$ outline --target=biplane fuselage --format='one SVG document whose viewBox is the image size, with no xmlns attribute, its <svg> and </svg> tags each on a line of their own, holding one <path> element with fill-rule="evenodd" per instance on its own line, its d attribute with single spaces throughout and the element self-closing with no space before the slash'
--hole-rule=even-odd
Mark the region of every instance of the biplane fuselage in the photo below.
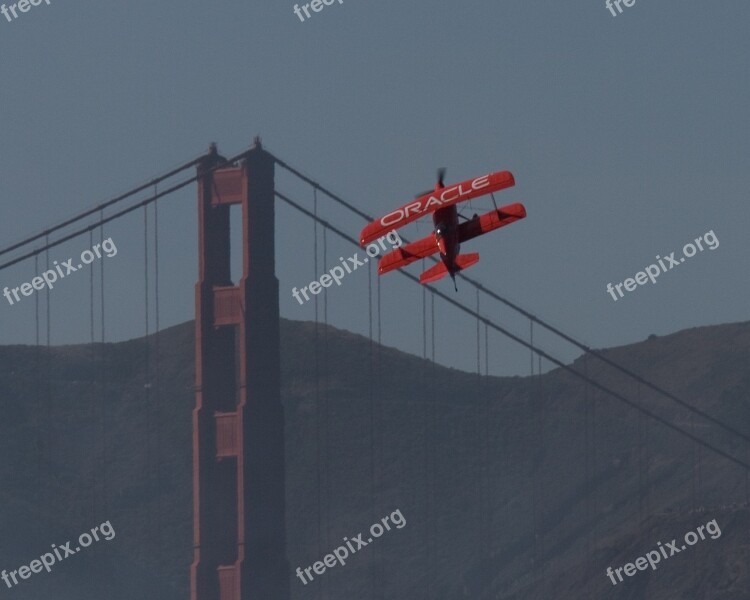
<svg viewBox="0 0 750 600">
<path fill-rule="evenodd" d="M 448 207 L 439 209 L 433 213 L 434 232 L 435 242 L 439 249 L 441 261 L 442 261 L 452 278 L 459 269 L 455 262 L 460 250 L 460 244 L 458 214 L 457 207 L 454 205 Z"/>
</svg>

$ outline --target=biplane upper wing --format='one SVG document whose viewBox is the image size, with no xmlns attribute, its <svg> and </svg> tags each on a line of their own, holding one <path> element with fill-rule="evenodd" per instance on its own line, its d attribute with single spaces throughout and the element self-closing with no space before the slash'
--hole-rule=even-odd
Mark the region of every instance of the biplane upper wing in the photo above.
<svg viewBox="0 0 750 600">
<path fill-rule="evenodd" d="M 444 187 L 419 197 L 412 202 L 372 222 L 362 229 L 360 243 L 364 246 L 388 233 L 440 208 L 449 206 L 513 186 L 515 182 L 512 173 L 508 171 L 499 171 L 457 184 Z"/>
<path fill-rule="evenodd" d="M 526 210 L 522 203 L 514 203 L 489 212 L 483 215 L 474 218 L 459 225 L 459 243 L 469 240 L 509 224 L 526 217 Z"/>
<path fill-rule="evenodd" d="M 397 248 L 385 255 L 380 259 L 378 271 L 381 275 L 385 273 L 405 266 L 413 262 L 429 256 L 440 250 L 432 234 L 424 238 Z"/>
</svg>

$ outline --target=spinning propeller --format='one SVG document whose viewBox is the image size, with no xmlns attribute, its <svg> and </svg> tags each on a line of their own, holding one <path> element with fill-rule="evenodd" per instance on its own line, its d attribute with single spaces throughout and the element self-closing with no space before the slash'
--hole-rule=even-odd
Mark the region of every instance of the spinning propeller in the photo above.
<svg viewBox="0 0 750 600">
<path fill-rule="evenodd" d="M 446 171 L 446 167 L 441 167 L 437 169 L 437 188 L 439 189 L 445 187 L 444 183 L 444 179 Z M 435 190 L 433 189 L 429 189 L 415 195 L 414 197 L 417 198 L 430 194 Z"/>
<path fill-rule="evenodd" d="M 439 167 L 436 172 L 437 184 L 436 188 L 441 189 L 445 187 L 444 180 L 446 172 L 446 167 Z M 432 193 L 435 189 L 429 189 L 415 195 L 414 197 L 415 199 Z M 470 219 L 459 212 L 458 217 L 463 219 L 468 222 Z M 469 202 L 469 208 L 471 208 L 471 204 Z M 476 212 L 474 216 L 476 217 Z"/>
</svg>

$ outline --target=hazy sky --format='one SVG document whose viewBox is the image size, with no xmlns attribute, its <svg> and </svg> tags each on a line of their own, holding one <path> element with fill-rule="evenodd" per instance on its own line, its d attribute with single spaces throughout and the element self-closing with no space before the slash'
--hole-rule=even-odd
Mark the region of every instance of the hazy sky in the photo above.
<svg viewBox="0 0 750 600">
<path fill-rule="evenodd" d="M 212 140 L 226 156 L 244 150 L 258 133 L 270 150 L 371 214 L 384 214 L 433 184 L 436 166 L 446 166 L 450 182 L 505 168 L 516 174 L 517 187 L 498 195 L 499 202 L 524 202 L 529 218 L 464 246 L 483 257 L 468 274 L 596 347 L 618 345 L 699 325 L 747 320 L 750 141 L 750 44 L 747 33 L 750 9 L 747 2 L 641 1 L 614 18 L 600 0 L 573 3 L 486 0 L 460 3 L 343 0 L 300 23 L 290 2 L 245 2 L 50 0 L 9 22 L 0 16 L 0 247 L 104 200 L 205 151 Z M 161 323 L 168 326 L 191 318 L 196 268 L 195 192 L 192 187 L 160 204 Z M 118 340 L 144 332 L 143 216 L 140 212 L 104 230 L 117 243 L 118 256 L 105 260 L 107 340 Z M 289 291 L 314 279 L 312 224 L 285 207 L 278 207 L 277 234 L 283 316 L 296 319 L 312 318 L 313 305 L 299 306 Z M 383 343 L 422 353 L 422 292 L 391 273 L 382 280 Z M 51 293 L 52 344 L 89 340 L 89 270 L 64 280 Z M 471 370 L 476 362 L 476 324 L 437 303 L 438 360 Z M 712 229 L 720 243 L 615 302 L 605 289 L 639 271 Z M 328 293 L 328 316 L 333 325 L 368 333 L 367 275 L 356 273 Z M 34 341 L 34 296 L 12 307 L 0 296 L 0 343 L 29 343 Z M 512 372 L 529 360 L 526 352 L 492 337 L 494 372 Z M 0 273 L 0 287 L 19 285 L 36 275 L 33 260 Z M 520 332 L 528 326 L 482 298 L 481 311 Z M 88 247 L 87 235 L 50 252 L 50 260 L 65 260 Z M 312 207 L 312 192 L 279 175 L 278 188 Z M 328 238 L 327 270 L 355 249 Z M 362 223 L 338 211 L 325 213 L 356 236 Z M 458 296 L 474 306 L 474 294 L 463 285 Z M 412 227 L 404 233 L 413 239 L 429 231 Z M 322 213 L 331 204 L 319 198 Z"/>
</svg>

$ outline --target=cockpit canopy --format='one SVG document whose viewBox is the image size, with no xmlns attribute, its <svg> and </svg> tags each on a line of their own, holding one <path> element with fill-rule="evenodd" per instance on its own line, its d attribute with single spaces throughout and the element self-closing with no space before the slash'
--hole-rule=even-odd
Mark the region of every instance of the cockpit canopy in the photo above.
<svg viewBox="0 0 750 600">
<path fill-rule="evenodd" d="M 441 240 L 445 235 L 447 231 L 448 227 L 448 223 L 445 221 L 441 221 L 436 225 L 435 230 L 435 234 L 437 241 Z"/>
</svg>

